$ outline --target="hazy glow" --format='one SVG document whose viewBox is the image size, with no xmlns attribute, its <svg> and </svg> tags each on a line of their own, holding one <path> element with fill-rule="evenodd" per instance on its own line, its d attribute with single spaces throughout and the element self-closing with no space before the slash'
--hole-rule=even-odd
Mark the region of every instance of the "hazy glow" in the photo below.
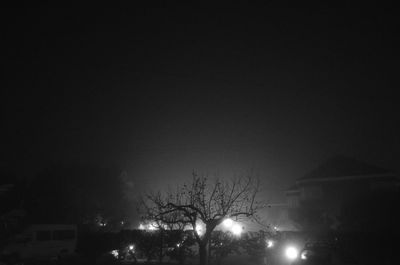
<svg viewBox="0 0 400 265">
<path fill-rule="evenodd" d="M 272 248 L 274 246 L 274 242 L 271 240 L 267 240 L 267 248 Z"/>
<path fill-rule="evenodd" d="M 150 222 L 152 223 L 144 224 L 140 224 L 139 226 L 139 230 L 149 230 L 151 231 L 158 230 L 158 226 L 156 222 Z"/>
<path fill-rule="evenodd" d="M 225 228 L 231 228 L 233 224 L 233 220 L 229 218 L 226 219 L 222 222 L 224 223 L 222 223 Z"/>
<path fill-rule="evenodd" d="M 231 229 L 232 233 L 237 236 L 240 236 L 242 232 L 242 227 L 238 224 L 234 224 Z"/>
<path fill-rule="evenodd" d="M 153 230 L 151 231 L 158 230 L 158 227 L 156 223 L 154 222 L 150 223 L 148 226 L 148 230 Z"/>
<path fill-rule="evenodd" d="M 298 252 L 297 248 L 292 246 L 288 246 L 285 251 L 285 253 L 286 257 L 290 260 L 295 260 L 298 256 Z"/>
<path fill-rule="evenodd" d="M 110 253 L 115 257 L 117 258 L 119 254 L 118 250 L 112 250 Z"/>
<path fill-rule="evenodd" d="M 205 229 L 203 224 L 201 223 L 197 223 L 195 229 L 198 235 L 200 235 L 200 236 L 204 234 L 205 233 Z"/>
<path fill-rule="evenodd" d="M 185 225 L 183 229 L 185 230 L 183 231 L 192 230 L 193 230 L 193 227 L 189 224 L 190 225 Z"/>
</svg>

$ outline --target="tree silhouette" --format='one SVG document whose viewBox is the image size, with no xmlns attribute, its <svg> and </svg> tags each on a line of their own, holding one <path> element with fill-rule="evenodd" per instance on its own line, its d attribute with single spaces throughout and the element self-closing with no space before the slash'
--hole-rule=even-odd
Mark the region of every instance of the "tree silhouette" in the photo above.
<svg viewBox="0 0 400 265">
<path fill-rule="evenodd" d="M 173 191 L 150 193 L 141 198 L 141 209 L 143 218 L 167 225 L 185 227 L 194 231 L 194 236 L 199 248 L 200 264 L 204 265 L 208 264 L 209 246 L 212 231 L 227 218 L 231 218 L 239 221 L 245 219 L 258 220 L 256 213 L 262 206 L 261 202 L 256 201 L 256 196 L 259 190 L 259 182 L 251 176 L 247 176 L 228 181 L 222 181 L 218 179 L 212 181 L 206 177 L 193 173 L 193 181 L 189 184 L 184 184 Z"/>
</svg>

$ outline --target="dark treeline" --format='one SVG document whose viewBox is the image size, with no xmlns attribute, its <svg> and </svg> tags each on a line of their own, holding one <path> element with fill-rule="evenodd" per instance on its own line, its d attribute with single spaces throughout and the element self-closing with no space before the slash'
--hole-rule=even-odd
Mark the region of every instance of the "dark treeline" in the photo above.
<svg viewBox="0 0 400 265">
<path fill-rule="evenodd" d="M 8 189 L 2 193 L 0 213 L 2 225 L 2 229 L 10 229 L 32 223 L 70 223 L 96 227 L 101 226 L 116 227 L 122 224 L 127 225 L 126 216 L 128 210 L 134 211 L 124 198 L 123 183 L 120 177 L 121 171 L 115 168 L 99 167 L 76 165 L 55 165 L 41 171 L 31 178 L 25 179 L 14 177 L 2 178 L 1 184 Z M 16 211 L 21 212 L 19 217 L 14 216 Z M 5 173 L 1 175 L 9 175 L 12 173 Z"/>
</svg>

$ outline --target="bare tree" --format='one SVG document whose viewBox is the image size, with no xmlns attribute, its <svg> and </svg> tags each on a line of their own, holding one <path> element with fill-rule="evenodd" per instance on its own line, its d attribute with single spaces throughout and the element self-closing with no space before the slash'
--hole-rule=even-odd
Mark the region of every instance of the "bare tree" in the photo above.
<svg viewBox="0 0 400 265">
<path fill-rule="evenodd" d="M 142 207 L 142 213 L 144 218 L 160 224 L 176 226 L 181 228 L 185 227 L 193 230 L 194 236 L 199 247 L 200 265 L 206 265 L 208 262 L 208 247 L 210 240 L 212 231 L 227 218 L 231 218 L 237 221 L 245 219 L 257 220 L 256 212 L 263 206 L 256 200 L 256 196 L 259 190 L 259 182 L 251 176 L 247 176 L 227 181 L 222 181 L 218 179 L 211 181 L 207 177 L 199 176 L 194 173 L 192 183 L 180 186 L 174 191 L 151 193 L 143 197 L 140 204 Z M 203 225 L 203 231 L 199 231 L 199 225 Z"/>
</svg>

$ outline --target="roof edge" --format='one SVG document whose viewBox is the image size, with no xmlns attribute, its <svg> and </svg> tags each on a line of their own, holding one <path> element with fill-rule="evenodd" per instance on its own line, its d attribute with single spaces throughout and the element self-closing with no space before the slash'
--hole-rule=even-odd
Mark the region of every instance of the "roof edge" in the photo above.
<svg viewBox="0 0 400 265">
<path fill-rule="evenodd" d="M 296 184 L 299 184 L 313 182 L 331 182 L 335 181 L 352 180 L 360 179 L 377 178 L 392 177 L 400 179 L 398 176 L 393 173 L 385 173 L 381 174 L 377 174 L 357 175 L 337 176 L 322 178 L 316 178 L 300 179 L 296 180 Z"/>
</svg>

